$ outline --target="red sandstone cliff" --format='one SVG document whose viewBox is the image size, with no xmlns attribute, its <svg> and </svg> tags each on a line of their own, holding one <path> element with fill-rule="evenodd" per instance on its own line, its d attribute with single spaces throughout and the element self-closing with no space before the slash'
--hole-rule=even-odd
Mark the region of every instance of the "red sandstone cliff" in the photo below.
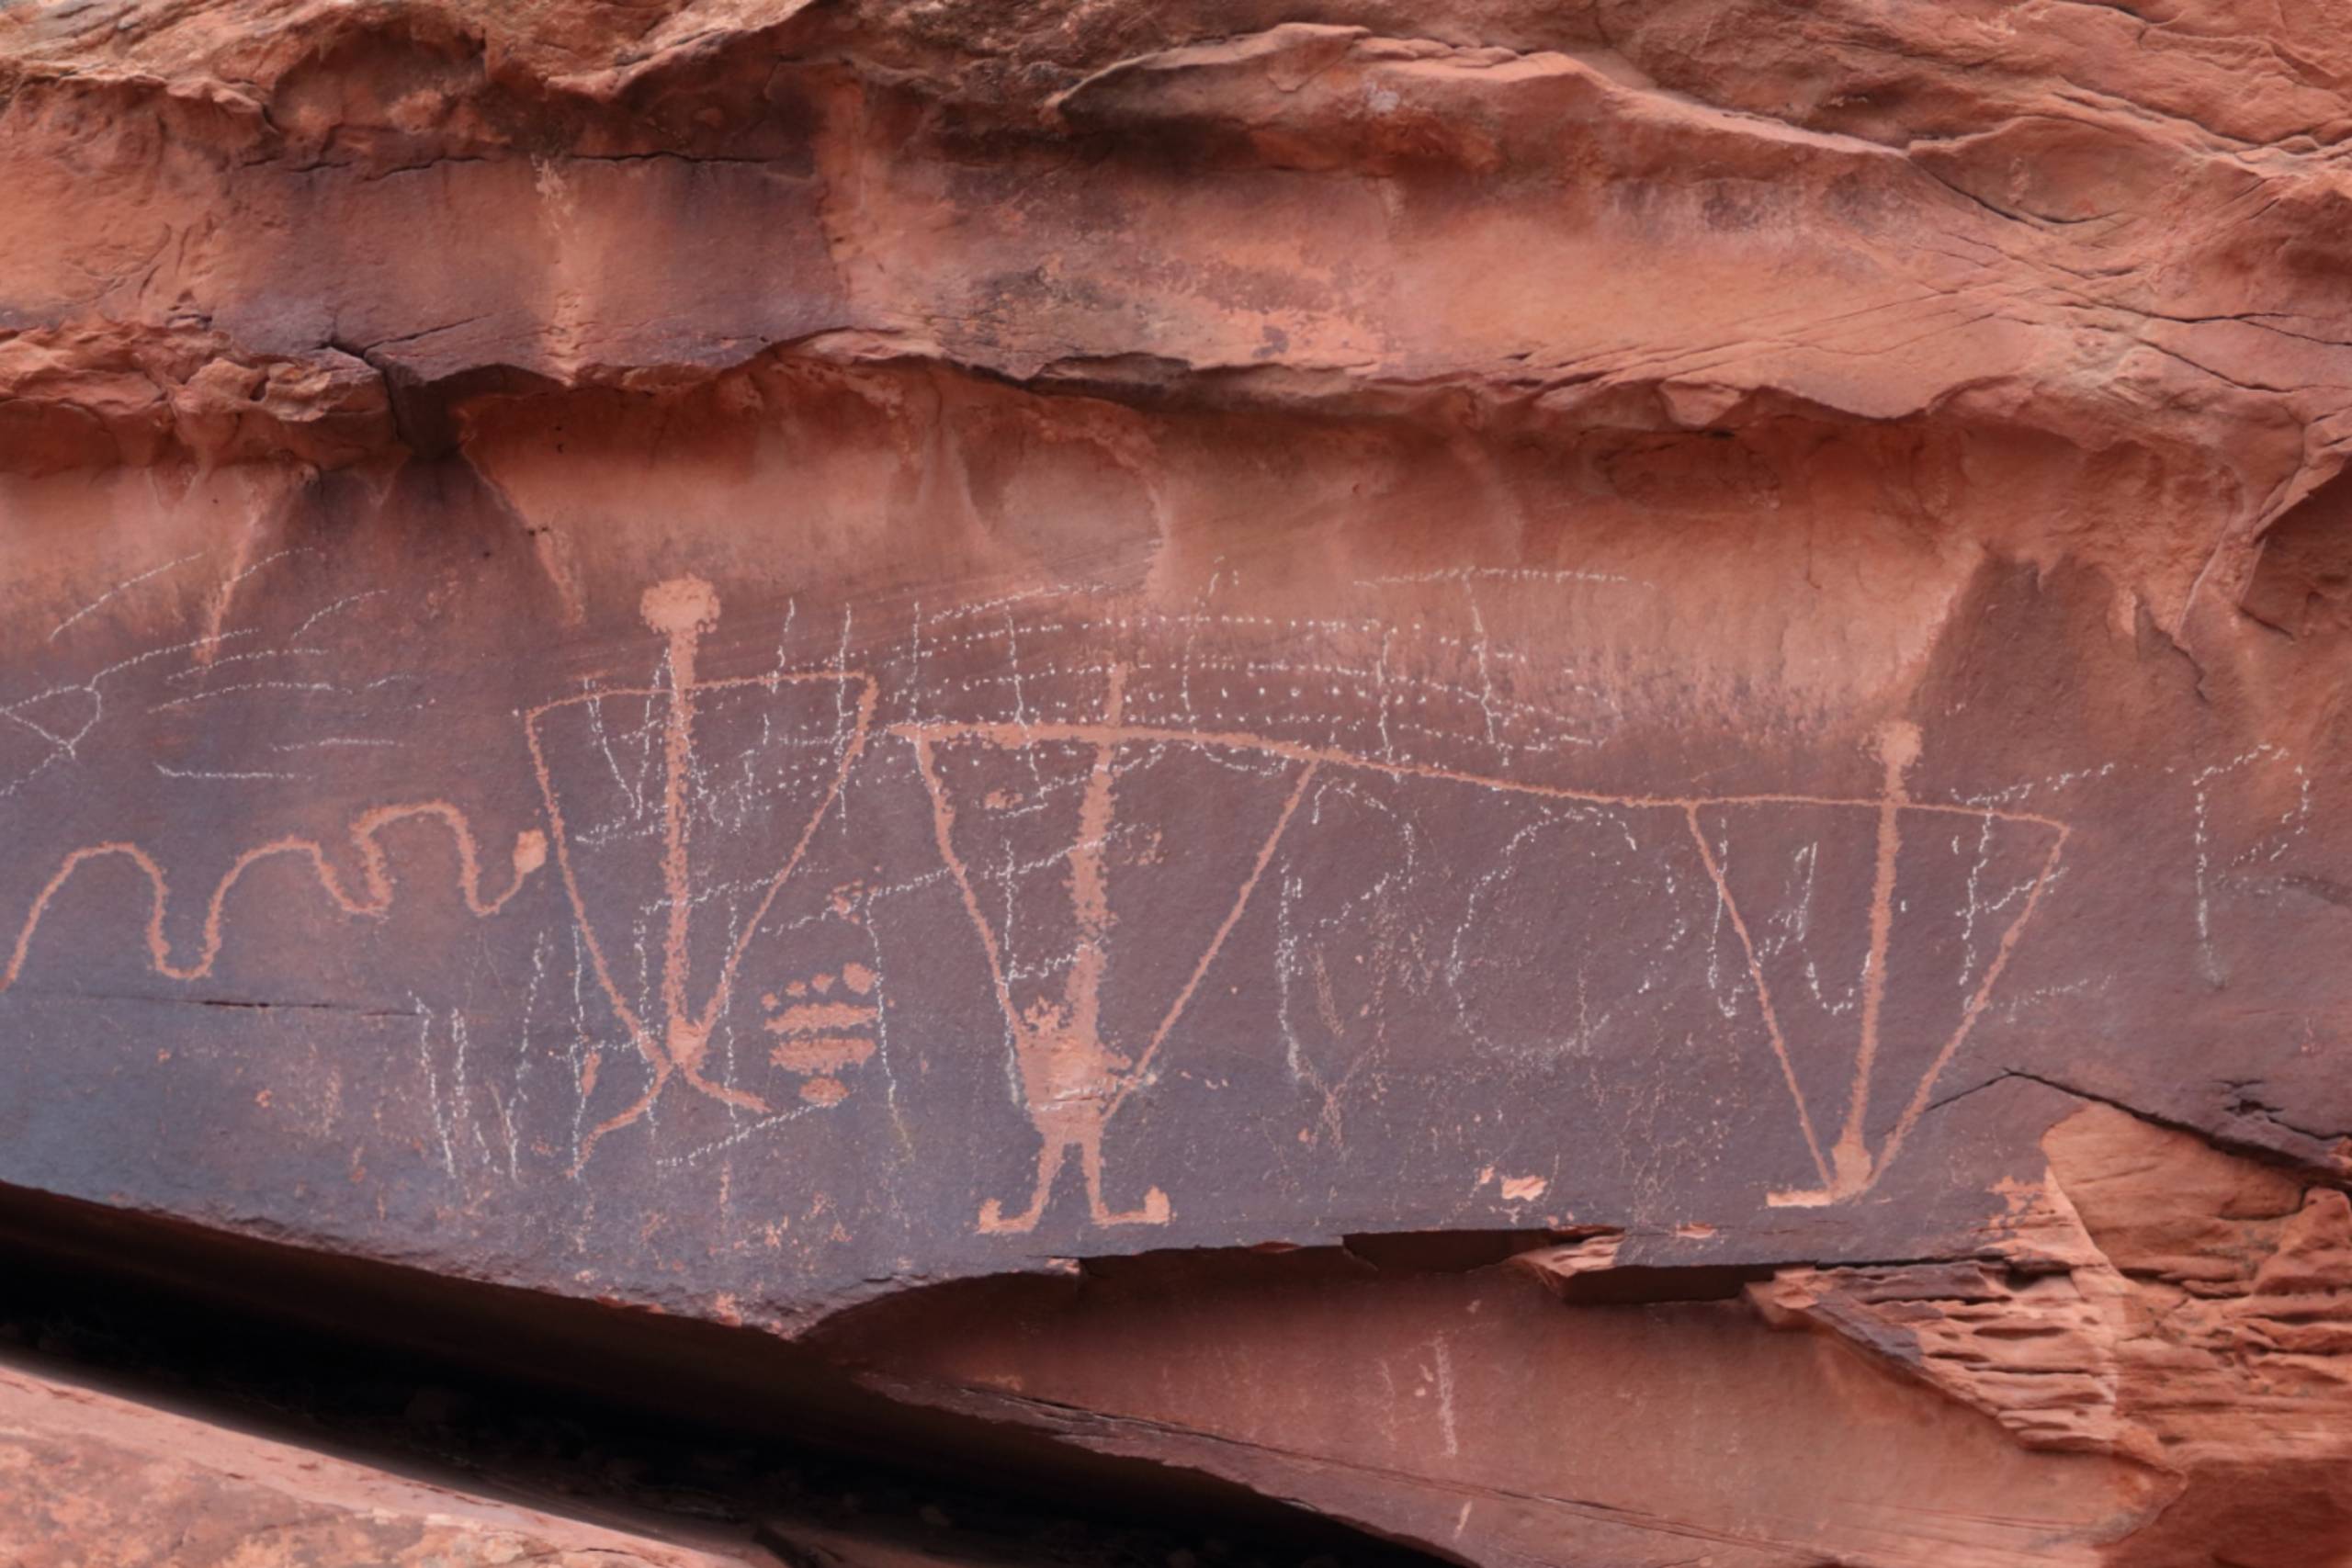
<svg viewBox="0 0 2352 1568">
<path fill-rule="evenodd" d="M 742 1380 L 892 1447 L 1070 1492 L 1139 1477 L 1290 1502 L 1432 1559 L 1498 1564 L 2322 1564 L 2352 1551 L 2343 1356 L 2352 1260 L 2345 674 L 2352 651 L 2351 14 L 2340 5 L 1142 4 L 62 4 L 0 13 L 0 1185 L 10 1228 L 165 1291 L 267 1276 L 235 1309 L 396 1327 L 409 1290 L 500 1363 L 631 1395 Z M 504 1551 L 978 1561 L 841 1518 L 719 1545 L 488 1502 L 449 1525 L 362 1461 L 314 1487 L 163 1438 L 37 1358 L 12 1377 L 0 1543 L 28 1562 L 510 1561 Z M 191 1517 L 259 1519 L 297 1496 L 337 1521 L 307 1544 L 246 1525 L 168 1545 Z"/>
</svg>

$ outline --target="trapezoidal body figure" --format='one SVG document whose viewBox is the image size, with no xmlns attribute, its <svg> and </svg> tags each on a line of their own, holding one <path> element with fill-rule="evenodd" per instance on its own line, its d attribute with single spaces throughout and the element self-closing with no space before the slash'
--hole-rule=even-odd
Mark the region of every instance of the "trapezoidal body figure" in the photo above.
<svg viewBox="0 0 2352 1568">
<path fill-rule="evenodd" d="M 933 807 L 937 845 L 983 951 L 1011 1045 L 1021 1102 L 1040 1141 L 1032 1188 L 1016 1210 L 991 1197 L 978 1210 L 981 1233 L 1024 1233 L 1038 1226 L 1061 1174 L 1075 1155 L 1093 1224 L 1165 1224 L 1171 1215 L 1168 1195 L 1153 1185 L 1134 1208 L 1116 1208 L 1105 1195 L 1103 1141 L 1107 1127 L 1129 1095 L 1150 1081 L 1154 1062 L 1247 907 L 1317 767 L 1280 761 L 1261 776 L 1287 792 L 1238 880 L 1215 901 L 1223 916 L 1214 929 L 1189 939 L 1167 937 L 1149 904 L 1114 914 L 1112 874 L 1123 830 L 1122 775 L 1170 750 L 1238 749 L 1234 741 L 1168 735 L 1125 722 L 1127 668 L 1114 663 L 1107 671 L 1101 716 L 1095 723 L 912 723 L 896 731 L 910 741 Z M 1189 972 L 1132 1053 L 1115 1042 L 1105 1002 L 1124 923 L 1129 942 L 1202 941 Z M 1049 849 L 1025 858 L 1008 836 L 992 860 L 974 846 L 970 818 L 993 813 L 1009 819 L 1074 793 L 1076 808 Z M 1041 954 L 1015 929 L 1024 905 L 1046 935 Z M 1065 771 L 1050 780 L 1038 758 L 1049 751 Z M 1014 787 L 989 787 L 989 780 L 1010 777 Z M 965 765 L 951 776 L 951 756 Z"/>
<path fill-rule="evenodd" d="M 2064 823 L 2032 813 L 1916 798 L 1907 776 L 1922 753 L 1921 733 L 1910 722 L 1884 724 L 1874 738 L 1883 783 L 1875 798 L 1843 799 L 1787 795 L 1724 796 L 1685 801 L 1686 825 L 1744 963 L 1768 1040 L 1786 1084 L 1818 1185 L 1770 1193 L 1772 1204 L 1810 1207 L 1855 1200 L 1875 1188 L 1916 1129 L 1942 1075 L 1979 1023 L 2057 869 L 2068 833 Z M 1854 976 L 1849 1001 L 1831 1007 L 1810 956 L 1816 945 L 1822 968 Z M 1787 909 L 1809 909 L 1813 926 L 1838 926 L 1843 936 L 1792 942 Z M 1840 924 L 1831 895 L 1815 893 L 1815 874 L 1834 858 L 1841 872 L 1820 879 L 1853 895 Z M 1887 1077 L 1907 1072 L 1914 1081 L 1899 1100 L 1885 1094 Z M 1773 868 L 1803 868 L 1802 901 Z"/>
</svg>

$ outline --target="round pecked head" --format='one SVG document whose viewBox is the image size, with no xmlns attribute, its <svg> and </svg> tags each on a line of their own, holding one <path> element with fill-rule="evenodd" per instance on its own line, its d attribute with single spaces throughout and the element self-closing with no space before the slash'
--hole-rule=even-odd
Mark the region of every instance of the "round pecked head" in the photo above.
<svg viewBox="0 0 2352 1568">
<path fill-rule="evenodd" d="M 650 629 L 672 637 L 707 628 L 716 622 L 720 608 L 717 592 L 710 583 L 701 578 L 689 576 L 667 580 L 645 590 L 640 602 L 640 615 Z"/>
</svg>

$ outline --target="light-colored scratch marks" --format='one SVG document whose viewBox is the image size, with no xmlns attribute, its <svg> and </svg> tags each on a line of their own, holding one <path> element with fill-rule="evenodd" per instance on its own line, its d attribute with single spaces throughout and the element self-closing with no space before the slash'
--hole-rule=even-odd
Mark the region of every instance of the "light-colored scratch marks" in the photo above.
<svg viewBox="0 0 2352 1568">
<path fill-rule="evenodd" d="M 60 763 L 81 761 L 82 749 L 108 716 L 108 683 L 119 676 L 177 654 L 191 652 L 198 644 L 184 641 L 148 649 L 108 663 L 84 680 L 51 685 L 30 695 L 0 705 L 0 719 L 35 737 L 48 749 L 45 756 L 28 770 L 0 784 L 0 800 L 14 795 Z M 75 707 L 72 721 L 50 711 L 52 705 L 63 704 Z M 224 638 L 254 634 L 243 628 L 222 634 Z"/>
<path fill-rule="evenodd" d="M 259 626 L 226 626 L 208 614 L 204 635 L 161 645 L 109 662 L 85 679 L 63 682 L 0 704 L 0 726 L 33 738 L 45 750 L 29 766 L 0 779 L 0 800 L 15 795 L 62 765 L 86 761 L 93 737 L 118 706 L 117 685 L 156 677 L 155 664 L 186 657 L 183 666 L 161 673 L 162 687 L 143 703 L 146 714 L 185 714 L 200 722 L 210 719 L 209 705 L 223 698 L 260 697 L 266 703 L 285 704 L 310 696 L 361 694 L 414 676 L 399 674 L 353 686 L 314 677 L 304 668 L 274 661 L 328 659 L 332 650 L 304 644 L 303 636 L 341 611 L 389 591 L 370 590 L 345 596 L 316 610 L 285 640 L 254 647 L 251 639 L 265 637 Z M 198 784 L 299 782 L 304 775 L 279 766 L 185 766 L 150 757 L 149 764 L 158 778 Z M 118 584 L 60 622 L 51 634 L 51 642 L 140 587 L 202 558 L 204 551 L 170 560 Z M 285 548 L 237 568 L 211 597 L 225 614 L 225 593 L 270 566 L 305 551 Z M 342 746 L 397 746 L 394 740 L 348 736 L 272 743 L 270 750 L 282 754 Z M 232 665 L 245 666 L 221 685 L 172 692 L 188 682 L 210 682 Z"/>
<path fill-rule="evenodd" d="M 1393 622 L 1214 613 L 1204 607 L 1179 614 L 1136 611 L 1093 620 L 1048 614 L 996 627 L 953 610 L 926 615 L 918 631 L 922 670 L 984 651 L 994 660 L 994 671 L 927 681 L 918 695 L 937 705 L 969 694 L 1009 698 L 1012 723 L 1041 716 L 1039 689 L 1050 675 L 1067 678 L 1082 672 L 1066 660 L 1043 671 L 1033 668 L 1037 643 L 1073 636 L 1175 639 L 1177 650 L 1155 672 L 1167 677 L 1162 694 L 1129 691 L 1128 719 L 1202 731 L 1318 724 L 1365 730 L 1362 743 L 1342 749 L 1379 752 L 1389 761 L 1412 761 L 1411 749 L 1436 743 L 1458 750 L 1464 721 L 1488 729 L 1498 760 L 1532 758 L 1600 746 L 1622 715 L 1611 687 L 1571 678 L 1559 660 L 1538 659 L 1489 636 L 1458 637 L 1416 626 L 1412 644 L 1457 664 L 1461 679 L 1409 666 Z M 1281 638 L 1283 651 L 1217 650 L 1204 632 L 1246 642 Z"/>
<path fill-rule="evenodd" d="M 198 641 L 192 656 L 198 667 L 209 666 L 218 654 L 227 620 L 233 604 L 238 588 L 248 580 L 277 562 L 297 554 L 317 553 L 287 547 L 248 563 L 243 558 L 254 537 L 250 532 L 240 539 L 232 564 L 236 569 L 218 584 L 208 601 L 206 632 Z"/>
<path fill-rule="evenodd" d="M 332 682 L 277 680 L 259 680 L 233 683 L 169 699 L 155 705 L 151 711 L 163 711 L 189 706 L 233 694 L 260 691 L 339 694 L 345 689 Z"/>
<path fill-rule="evenodd" d="M 1319 1100 L 1319 1134 L 1302 1131 L 1301 1141 L 1311 1145 L 1320 1135 L 1344 1149 L 1346 1130 L 1341 1103 L 1359 1074 L 1378 1059 L 1387 1042 L 1389 999 L 1395 987 L 1410 986 L 1402 972 L 1410 964 L 1403 950 L 1403 895 L 1424 868 L 1420 833 L 1410 816 L 1335 773 L 1319 776 L 1306 804 L 1306 829 L 1318 829 L 1344 811 L 1367 813 L 1391 839 L 1374 856 L 1381 868 L 1378 876 L 1338 903 L 1306 913 L 1307 879 L 1293 871 L 1281 876 L 1276 902 L 1273 959 L 1276 1023 L 1283 1039 L 1285 1073 L 1291 1084 L 1309 1089 Z M 1342 1011 L 1323 940 L 1360 920 L 1372 946 L 1354 954 L 1359 965 L 1370 961 L 1370 994 L 1353 1018 Z M 1335 1044 L 1351 1034 L 1362 1034 L 1354 1058 L 1333 1080 L 1326 1077 L 1307 1050 L 1294 1019 L 1294 995 L 1302 975 L 1311 983 L 1314 1016 Z M 1457 936 L 1454 970 L 1458 973 L 1461 956 Z"/>
<path fill-rule="evenodd" d="M 2310 816 L 2311 783 L 2307 771 L 2292 761 L 2283 748 L 2265 741 L 2227 761 L 2199 769 L 2190 779 L 2193 847 L 2194 910 L 2199 965 L 2210 984 L 2222 984 L 2223 970 L 2213 939 L 2211 895 L 2215 875 L 2212 864 L 2211 818 L 2211 787 L 2216 780 L 2264 762 L 2290 761 L 2298 779 L 2297 802 L 2280 818 L 2276 830 L 2287 834 L 2272 851 L 2270 859 L 2281 853 Z"/>
<path fill-rule="evenodd" d="M 1391 586 L 1456 582 L 1494 581 L 1554 585 L 1575 582 L 1623 586 L 1652 586 L 1624 575 L 1564 569 L 1482 568 L 1462 567 L 1409 574 L 1381 576 L 1358 580 L 1359 586 Z"/>
<path fill-rule="evenodd" d="M 1727 879 L 1699 818 L 1699 802 L 1684 806 L 1685 821 L 1715 889 L 1717 913 L 1731 923 L 1747 964 L 1772 1051 L 1790 1093 L 1808 1154 L 1826 1189 L 1832 1184 L 1832 1176 L 1811 1118 L 1757 948 L 1745 919 L 1730 892 Z"/>
<path fill-rule="evenodd" d="M 130 590 L 198 558 L 206 552 L 199 550 L 178 558 L 139 574 L 118 584 L 62 620 L 50 633 L 48 640 L 53 643 L 68 629 Z"/>
<path fill-rule="evenodd" d="M 187 770 L 174 768 L 158 761 L 152 764 L 160 775 L 172 779 L 225 782 L 257 781 L 293 781 L 301 776 L 294 773 L 259 770 Z"/>
</svg>

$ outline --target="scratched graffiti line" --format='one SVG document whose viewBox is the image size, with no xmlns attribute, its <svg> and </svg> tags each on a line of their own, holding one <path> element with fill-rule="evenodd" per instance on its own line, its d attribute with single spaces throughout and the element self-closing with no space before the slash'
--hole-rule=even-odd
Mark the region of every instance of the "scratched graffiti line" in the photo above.
<svg viewBox="0 0 2352 1568">
<path fill-rule="evenodd" d="M 240 585 L 280 561 L 318 552 L 282 548 L 249 563 L 241 549 L 229 562 L 229 574 L 206 595 L 206 631 L 199 637 L 162 645 L 110 662 L 82 679 L 59 681 L 28 694 L 0 700 L 0 720 L 8 735 L 29 737 L 45 750 L 36 761 L 12 773 L 0 768 L 0 802 L 6 802 L 63 764 L 84 761 L 84 748 L 128 697 L 108 700 L 119 677 L 153 677 L 155 662 L 186 653 L 187 665 L 161 676 L 166 683 L 206 682 L 220 668 L 263 666 L 257 678 L 234 679 L 227 685 L 179 693 L 146 705 L 147 714 L 192 709 L 213 700 L 254 692 L 357 694 L 417 677 L 399 673 L 350 689 L 326 681 L 272 679 L 267 661 L 330 657 L 330 650 L 304 641 L 320 624 L 358 604 L 384 596 L 390 590 L 374 588 L 345 595 L 314 611 L 278 643 L 257 647 L 244 640 L 268 636 L 261 626 L 227 626 L 224 622 Z M 65 616 L 49 632 L 49 644 L 148 583 L 157 582 L 209 553 L 197 550 L 125 579 Z M 279 768 L 223 771 L 178 767 L 150 760 L 156 777 L 193 783 L 293 782 L 303 776 Z M 328 737 L 273 746 L 280 754 L 338 747 L 394 748 L 398 740 L 359 737 Z M 233 642 L 239 651 L 221 652 Z"/>
<path fill-rule="evenodd" d="M 849 773 L 866 746 L 879 694 L 871 677 L 850 670 L 792 671 L 713 681 L 697 674 L 700 640 L 717 623 L 720 608 L 716 592 L 700 578 L 678 578 L 657 584 L 645 592 L 639 608 L 646 625 L 666 639 L 665 682 L 650 687 L 600 688 L 540 705 L 525 714 L 526 738 L 551 829 L 559 872 L 596 985 L 651 1073 L 636 1100 L 584 1134 L 573 1169 L 578 1173 L 603 1138 L 644 1118 L 674 1076 L 710 1099 L 763 1118 L 775 1114 L 763 1098 L 711 1077 L 704 1069 L 712 1033 L 729 1007 L 744 959 L 783 889 L 804 861 L 823 822 L 840 806 Z M 688 995 L 695 893 L 691 851 L 696 716 L 700 699 L 712 692 L 757 688 L 775 694 L 789 686 L 824 683 L 856 691 L 854 709 L 840 709 L 843 726 L 833 767 L 780 868 L 765 881 L 750 916 L 733 928 L 717 979 L 699 1006 Z M 639 697 L 660 705 L 662 861 L 661 1028 L 657 1031 L 620 983 L 582 886 L 574 861 L 574 842 L 540 730 L 547 715 L 584 705 L 601 736 L 601 703 L 615 697 Z M 616 780 L 623 776 L 606 750 Z"/>
<path fill-rule="evenodd" d="M 152 892 L 144 935 L 152 968 L 160 976 L 184 983 L 209 976 L 224 944 L 227 902 L 237 883 L 255 865 L 282 855 L 304 857 L 329 900 L 345 915 L 376 919 L 390 911 L 396 884 L 379 835 L 394 824 L 413 818 L 438 820 L 448 829 L 458 854 L 458 884 L 469 910 L 482 919 L 497 914 L 545 863 L 548 840 L 536 828 L 518 833 L 512 853 L 510 881 L 496 897 L 483 897 L 480 846 L 464 811 L 444 800 L 379 807 L 360 816 L 349 829 L 349 840 L 359 860 L 359 890 L 347 886 L 318 840 L 294 836 L 245 850 L 216 883 L 209 899 L 196 961 L 175 963 L 165 928 L 170 889 L 161 863 L 133 841 L 113 841 L 81 847 L 68 853 L 34 899 L 19 929 L 5 969 L 0 969 L 0 994 L 11 989 L 23 973 L 42 920 L 62 891 L 83 866 L 109 858 L 128 859 L 146 876 Z"/>
<path fill-rule="evenodd" d="M 1192 612 L 1182 615 L 1133 611 L 1103 616 L 1078 615 L 1064 606 L 1037 605 L 1034 618 L 1014 620 L 1011 608 L 1047 598 L 1041 592 L 989 602 L 988 615 L 951 609 L 918 615 L 910 631 L 914 670 L 960 655 L 992 655 L 1004 669 L 925 683 L 934 702 L 970 695 L 1010 702 L 1013 719 L 1042 716 L 1036 673 L 1023 669 L 1023 658 L 1038 642 L 1074 637 L 1173 635 L 1181 639 L 1171 692 L 1155 713 L 1149 696 L 1129 693 L 1129 717 L 1191 729 L 1254 727 L 1264 717 L 1249 701 L 1281 703 L 1283 723 L 1377 724 L 1381 755 L 1396 761 L 1409 739 L 1457 744 L 1471 736 L 1458 727 L 1428 722 L 1444 713 L 1466 720 L 1494 750 L 1498 764 L 1600 746 L 1623 716 L 1616 694 L 1482 634 L 1463 638 L 1419 631 L 1416 640 L 1463 663 L 1469 679 L 1452 680 L 1403 668 L 1392 658 L 1394 627 L 1374 622 Z M 1280 634 L 1297 645 L 1324 637 L 1377 634 L 1383 652 L 1369 660 L 1294 648 L 1282 655 L 1213 652 L 1196 645 L 1204 628 L 1251 637 Z M 1512 676 L 1537 672 L 1549 692 L 1573 698 L 1574 717 L 1554 703 L 1511 695 Z M 1058 664 L 1046 672 L 1065 676 L 1099 676 L 1102 666 L 1091 661 Z M 1370 716 L 1319 703 L 1352 699 L 1372 710 Z"/>
<path fill-rule="evenodd" d="M 1300 949 L 1325 933 L 1340 930 L 1359 913 L 1377 916 L 1392 894 L 1411 885 L 1423 864 L 1420 836 L 1412 820 L 1368 792 L 1334 778 L 1319 783 L 1306 808 L 1308 829 L 1321 827 L 1327 807 L 1340 800 L 1382 817 L 1397 836 L 1396 848 L 1383 874 L 1338 905 L 1310 917 L 1300 913 L 1306 880 L 1292 873 L 1281 877 L 1276 910 L 1274 945 L 1275 1022 L 1283 1043 L 1284 1069 L 1291 1082 L 1318 1097 L 1317 1130 L 1305 1132 L 1302 1141 L 1312 1146 L 1320 1136 L 1343 1150 L 1347 1137 L 1341 1102 L 1356 1077 L 1378 1059 L 1384 1044 L 1382 1025 L 1373 1022 L 1373 1043 L 1332 1080 L 1317 1067 L 1294 1021 L 1293 996 L 1301 974 Z M 1318 948 L 1311 957 L 1312 987 L 1318 1021 L 1336 1041 L 1345 1029 L 1331 992 L 1329 968 Z M 1391 981 L 1385 964 L 1378 970 L 1368 1010 L 1380 1009 Z"/>
</svg>

